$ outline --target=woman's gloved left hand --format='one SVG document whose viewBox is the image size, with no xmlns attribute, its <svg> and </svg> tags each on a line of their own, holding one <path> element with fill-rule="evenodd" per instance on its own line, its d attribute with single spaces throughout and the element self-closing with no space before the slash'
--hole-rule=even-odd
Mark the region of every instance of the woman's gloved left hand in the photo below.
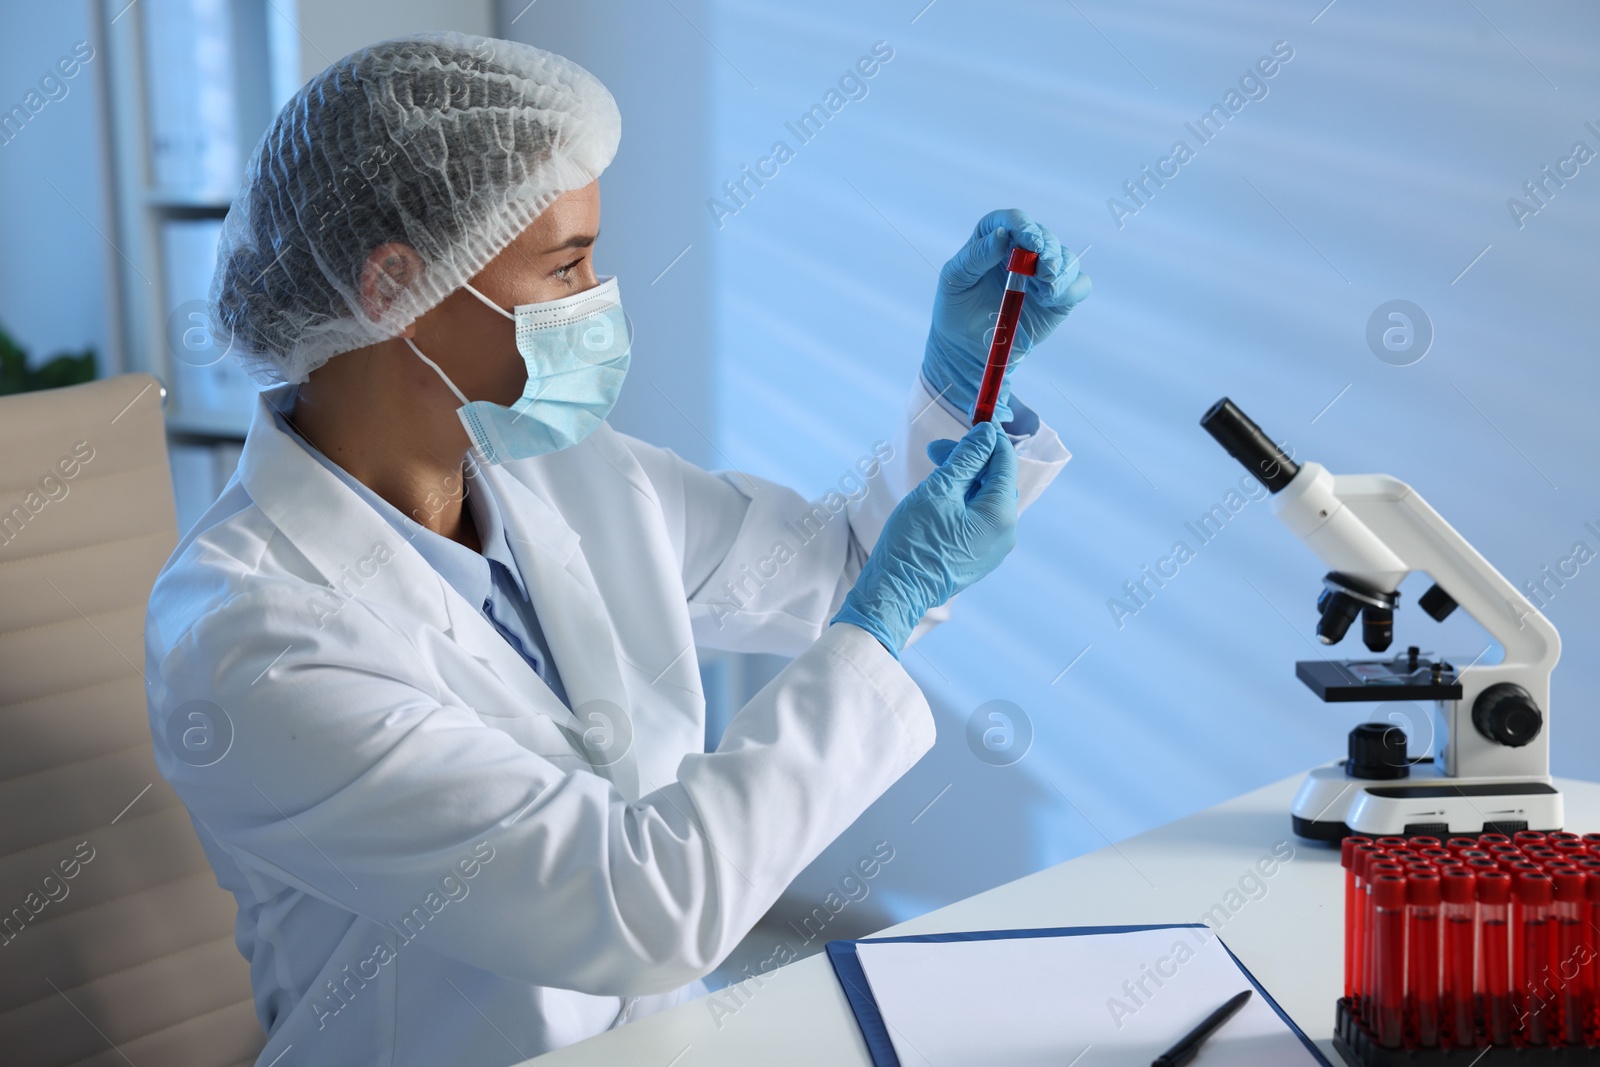
<svg viewBox="0 0 1600 1067">
<path fill-rule="evenodd" d="M 1024 305 L 993 420 L 1004 425 L 1013 418 L 1008 402 L 1011 376 L 1016 366 L 1032 347 L 1047 337 L 1091 291 L 1091 279 L 1079 270 L 1078 260 L 1052 233 L 1018 209 L 1005 209 L 988 213 L 978 223 L 967 243 L 946 263 L 940 273 L 922 372 L 931 389 L 971 416 L 985 367 L 1006 280 L 1005 264 L 1013 246 L 1039 253 L 1037 273 L 1027 281 Z"/>
<path fill-rule="evenodd" d="M 939 466 L 903 498 L 890 515 L 861 572 L 833 621 L 851 623 L 874 635 L 897 658 L 921 618 L 993 570 L 1014 546 L 1018 513 L 1017 458 L 1011 441 L 991 422 L 969 430 L 961 441 L 938 440 L 927 445 L 928 456 Z"/>
</svg>

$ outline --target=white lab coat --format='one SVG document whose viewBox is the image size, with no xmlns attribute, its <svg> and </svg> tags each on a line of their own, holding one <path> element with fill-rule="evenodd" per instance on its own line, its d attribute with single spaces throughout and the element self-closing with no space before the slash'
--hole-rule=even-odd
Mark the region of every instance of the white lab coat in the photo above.
<svg viewBox="0 0 1600 1067">
<path fill-rule="evenodd" d="M 918 385 L 888 461 L 856 500 L 828 497 L 815 509 L 794 492 L 746 475 L 714 475 L 603 425 L 576 448 L 487 471 L 513 550 L 571 701 L 570 712 L 508 643 L 380 517 L 277 426 L 264 402 L 256 413 L 235 479 L 170 559 L 154 587 L 147 624 L 147 672 L 157 764 L 187 806 L 220 883 L 238 898 L 237 945 L 250 963 L 259 1018 L 270 1037 L 260 1065 L 505 1065 L 575 1041 L 672 1002 L 732 950 L 798 872 L 932 746 L 935 727 L 925 699 L 897 661 L 860 628 L 827 625 L 897 498 L 931 469 L 923 445 L 965 430 Z M 704 752 L 704 706 L 695 646 L 787 654 L 795 660 L 735 716 L 716 752 Z M 1044 426 L 1019 446 L 1021 502 L 1034 499 L 1069 458 L 1055 433 Z M 232 736 L 222 758 L 176 757 L 167 740 L 173 715 Z"/>
</svg>

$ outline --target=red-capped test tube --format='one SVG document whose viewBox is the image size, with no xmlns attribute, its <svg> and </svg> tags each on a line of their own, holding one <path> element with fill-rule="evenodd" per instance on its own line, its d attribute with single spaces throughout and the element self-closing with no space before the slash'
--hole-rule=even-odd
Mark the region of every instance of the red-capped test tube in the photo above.
<svg viewBox="0 0 1600 1067">
<path fill-rule="evenodd" d="M 1563 1044 L 1580 1047 L 1584 1042 L 1591 996 L 1588 962 L 1590 953 L 1585 900 L 1586 880 L 1585 873 L 1576 869 L 1554 872 L 1554 902 L 1552 907 L 1556 929 L 1556 963 L 1552 979 L 1559 986 Z"/>
<path fill-rule="evenodd" d="M 1441 872 L 1441 915 L 1443 930 L 1443 1027 L 1453 1047 L 1470 1049 L 1475 1043 L 1474 966 L 1475 962 L 1476 876 L 1472 870 L 1464 867 Z"/>
<path fill-rule="evenodd" d="M 1346 938 L 1353 947 L 1353 956 L 1347 955 L 1350 995 L 1357 1014 L 1365 1011 L 1365 997 L 1369 990 L 1367 978 L 1368 904 L 1367 884 L 1370 877 L 1369 865 L 1382 855 L 1382 850 L 1371 844 L 1358 844 L 1352 847 L 1351 865 L 1352 885 L 1354 896 L 1349 909 L 1353 916 L 1353 936 Z"/>
<path fill-rule="evenodd" d="M 1600 868 L 1585 869 L 1585 895 L 1587 907 L 1587 922 L 1592 932 L 1595 924 L 1600 921 Z M 1588 987 L 1591 992 L 1591 1004 L 1600 1009 L 1600 952 L 1591 952 L 1588 970 Z M 1599 943 L 1600 935 L 1590 934 Z"/>
<path fill-rule="evenodd" d="M 1550 1044 L 1555 1002 L 1546 984 L 1550 973 L 1550 911 L 1553 894 L 1553 885 L 1549 876 L 1541 871 L 1523 871 L 1516 876 L 1516 890 L 1522 947 L 1522 970 L 1519 976 L 1517 1007 L 1522 1018 L 1524 1039 L 1528 1045 L 1541 1046 Z"/>
<path fill-rule="evenodd" d="M 1503 871 L 1490 869 L 1477 871 L 1477 898 L 1479 907 L 1480 953 L 1485 1028 L 1491 1045 L 1506 1046 L 1512 1043 L 1512 1012 L 1510 998 L 1509 930 L 1508 926 L 1511 877 Z"/>
<path fill-rule="evenodd" d="M 1366 936 L 1365 971 L 1362 1012 L 1370 1028 L 1376 1032 L 1381 1009 L 1378 1002 L 1380 954 L 1379 947 L 1380 931 L 1377 920 L 1378 893 L 1376 884 L 1378 879 L 1386 877 L 1400 882 L 1401 901 L 1398 906 L 1403 916 L 1399 921 L 1402 934 L 1402 955 L 1403 951 L 1404 869 L 1400 864 L 1392 862 L 1379 852 L 1370 859 L 1367 867 L 1366 922 Z M 1401 983 L 1404 974 L 1402 964 Z"/>
<path fill-rule="evenodd" d="M 1363 839 L 1355 835 L 1350 835 L 1341 840 L 1341 864 L 1345 872 L 1344 923 L 1344 973 L 1343 996 L 1348 1000 L 1354 993 L 1355 944 L 1357 935 L 1356 918 L 1356 880 L 1353 862 L 1357 845 L 1363 843 Z"/>
<path fill-rule="evenodd" d="M 1391 1049 L 1402 1047 L 1404 1035 L 1406 918 L 1407 883 L 1403 876 L 1381 872 L 1373 881 L 1373 949 L 1375 960 L 1375 986 L 1372 997 L 1376 1010 L 1378 1044 Z"/>
<path fill-rule="evenodd" d="M 1517 891 L 1523 877 L 1542 873 L 1541 868 L 1530 861 L 1519 859 L 1501 863 L 1501 867 L 1512 879 L 1513 894 L 1510 901 L 1508 922 L 1512 931 L 1511 944 L 1511 973 L 1514 986 L 1525 973 L 1526 940 L 1523 922 L 1524 895 Z M 1545 934 L 1548 942 L 1548 926 L 1539 928 Z"/>
<path fill-rule="evenodd" d="M 1413 870 L 1408 872 L 1407 884 L 1408 924 L 1407 942 L 1408 978 L 1407 1001 L 1417 1045 L 1423 1048 L 1434 1048 L 1439 1045 L 1440 955 L 1440 925 L 1441 881 L 1436 870 Z"/>
<path fill-rule="evenodd" d="M 1569 858 L 1576 859 L 1589 854 L 1589 845 L 1575 834 L 1567 837 L 1552 840 L 1551 846 Z"/>
<path fill-rule="evenodd" d="M 1037 272 L 1038 253 L 1015 246 L 1009 254 L 1006 285 L 972 419 L 972 425 L 976 426 L 993 419 L 1023 303 L 1026 280 Z"/>
</svg>

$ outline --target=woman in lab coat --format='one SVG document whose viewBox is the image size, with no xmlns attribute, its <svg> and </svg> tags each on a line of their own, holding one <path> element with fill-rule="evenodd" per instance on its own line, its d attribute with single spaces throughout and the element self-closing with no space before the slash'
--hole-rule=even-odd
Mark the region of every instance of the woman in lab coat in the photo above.
<svg viewBox="0 0 1600 1067">
<path fill-rule="evenodd" d="M 614 279 L 597 278 L 590 258 L 601 214 L 596 180 L 614 153 L 621 125 L 609 93 L 581 67 L 528 46 L 448 34 L 383 42 L 336 63 L 296 95 L 262 140 L 224 232 L 212 294 L 216 326 L 266 382 L 235 477 L 161 572 L 146 627 L 149 701 L 158 765 L 186 805 L 221 884 L 238 898 L 237 936 L 269 1041 L 260 1064 L 511 1064 L 683 999 L 760 918 L 794 876 L 934 743 L 931 711 L 896 657 L 914 629 L 1008 552 L 1015 518 L 1069 458 L 1055 434 L 1017 403 L 969 434 L 964 419 L 984 361 L 983 317 L 997 307 L 1003 255 L 1015 243 L 1042 253 L 1027 340 L 1040 340 L 1087 291 L 1087 281 L 1051 235 L 1015 211 L 990 215 L 943 273 L 926 359 L 893 444 L 863 456 L 855 475 L 817 503 L 752 475 L 708 473 L 604 423 L 628 364 L 631 338 Z M 794 661 L 736 715 L 716 751 L 707 753 L 696 647 L 781 653 Z"/>
</svg>

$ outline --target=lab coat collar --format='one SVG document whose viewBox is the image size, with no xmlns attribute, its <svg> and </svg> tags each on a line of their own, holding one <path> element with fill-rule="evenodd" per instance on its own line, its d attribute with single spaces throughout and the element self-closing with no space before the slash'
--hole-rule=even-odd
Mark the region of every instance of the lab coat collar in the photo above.
<svg viewBox="0 0 1600 1067">
<path fill-rule="evenodd" d="M 639 789 L 633 725 L 628 716 L 629 696 L 622 674 L 615 635 L 603 600 L 579 548 L 580 538 L 555 508 L 534 489 L 500 469 L 484 466 L 479 473 L 498 501 L 508 543 L 524 579 L 580 729 L 622 746 L 622 751 L 584 751 L 599 772 L 610 778 L 628 800 L 638 799 Z"/>
<path fill-rule="evenodd" d="M 446 633 L 501 680 L 517 699 L 511 707 L 545 715 L 578 733 L 584 728 L 515 649 L 377 512 L 277 426 L 272 412 L 292 405 L 293 384 L 268 389 L 261 395 L 239 464 L 239 480 L 255 504 L 334 589 L 349 583 L 349 573 L 378 543 L 387 547 L 390 559 L 358 589 L 359 598 L 386 606 Z M 559 615 L 565 605 L 552 605 L 545 610 Z M 552 644 L 560 665 L 564 650 Z M 578 535 L 567 529 L 574 550 Z M 587 657 L 567 660 L 581 667 Z M 508 527 L 510 537 L 521 536 Z"/>
<path fill-rule="evenodd" d="M 386 546 L 390 560 L 360 586 L 358 596 L 408 612 L 440 630 L 448 626 L 444 582 L 405 539 L 368 505 L 276 425 L 274 412 L 291 409 L 296 386 L 289 384 L 268 389 L 260 395 L 238 466 L 240 482 L 258 508 L 335 590 L 349 585 L 349 573 L 380 544 Z"/>
<path fill-rule="evenodd" d="M 477 475 L 478 467 L 474 464 L 468 467 L 468 489 L 465 502 L 472 514 L 482 548 L 481 557 L 488 563 L 498 563 L 502 565 L 524 599 L 530 599 L 529 593 L 507 542 L 504 525 L 494 493 L 488 490 Z M 486 564 L 482 570 L 485 583 L 493 583 Z M 484 596 L 489 595 L 486 587 Z"/>
<path fill-rule="evenodd" d="M 511 644 L 488 622 L 474 605 L 470 604 L 452 588 L 448 590 L 444 603 L 447 621 L 445 628 L 456 642 L 493 673 L 510 689 L 515 699 L 510 709 L 514 713 L 535 713 L 547 716 L 579 736 L 584 727 L 573 713 L 563 705 L 546 683 Z M 558 667 L 562 661 L 559 652 L 554 650 Z"/>
<path fill-rule="evenodd" d="M 294 428 L 283 408 L 277 408 L 273 424 L 298 445 L 410 542 L 427 563 L 455 590 L 472 604 L 484 604 L 489 595 L 492 581 L 489 559 L 511 567 L 510 551 L 503 544 L 504 533 L 490 494 L 469 488 L 465 499 L 478 530 L 483 549 L 482 555 L 429 529 L 401 512 L 323 454 Z M 513 574 L 524 597 L 526 592 Z"/>
<path fill-rule="evenodd" d="M 488 486 L 507 542 L 520 562 L 521 556 L 516 553 L 516 543 L 519 539 L 565 567 L 579 547 L 581 537 L 568 524 L 557 509 L 543 496 L 500 468 L 482 462 L 479 453 L 475 450 L 468 455 L 474 483 L 480 481 Z"/>
</svg>

